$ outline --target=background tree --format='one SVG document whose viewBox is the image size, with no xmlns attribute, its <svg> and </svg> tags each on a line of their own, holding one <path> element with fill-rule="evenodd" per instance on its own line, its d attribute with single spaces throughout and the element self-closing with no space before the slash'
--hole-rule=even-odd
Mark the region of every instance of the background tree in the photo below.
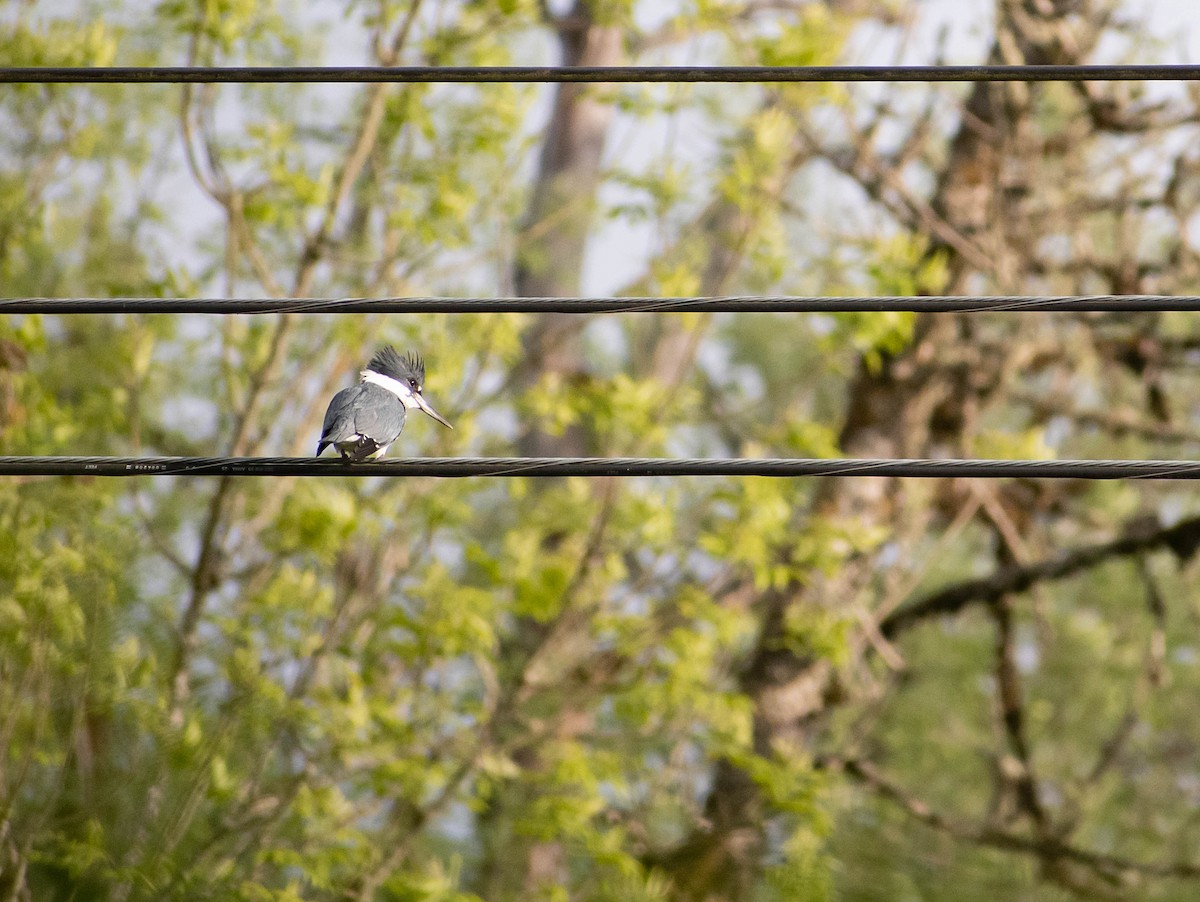
<svg viewBox="0 0 1200 902">
<path fill-rule="evenodd" d="M 1190 587 L 1200 514 L 1179 487 L 1117 483 L 860 480 L 221 480 L 4 480 L 0 487 L 0 881 L 4 898 L 949 898 L 1192 898 L 1197 880 L 1196 592 Z M 1176 86 L 1017 83 L 921 86 L 440 86 L 6 87 L 0 110 L 0 272 L 9 295 L 248 295 L 874 293 L 1187 293 L 1196 291 L 1196 94 Z M 405 453 L 855 456 L 1182 456 L 1197 444 L 1192 316 L 1060 315 L 208 317 L 8 317 L 0 326 L 0 447 L 7 453 L 310 454 L 325 403 L 381 341 L 422 349 L 430 363 L 429 393 L 458 427 L 450 434 L 416 422 L 404 433 Z M 998 0 L 973 23 L 986 38 L 968 51 L 961 24 L 938 46 L 935 20 L 864 2 L 508 3 L 395 0 L 320 5 L 223 0 L 203 3 L 9 4 L 1 39 L 11 65 L 353 64 L 990 62 L 1052 64 L 1169 59 L 1152 20 L 1106 0 Z"/>
</svg>

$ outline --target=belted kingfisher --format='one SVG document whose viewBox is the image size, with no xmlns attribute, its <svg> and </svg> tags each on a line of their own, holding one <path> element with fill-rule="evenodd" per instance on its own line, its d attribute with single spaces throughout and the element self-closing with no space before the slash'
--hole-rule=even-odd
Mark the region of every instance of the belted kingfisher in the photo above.
<svg viewBox="0 0 1200 902">
<path fill-rule="evenodd" d="M 353 462 L 382 457 L 400 434 L 405 424 L 407 409 L 418 408 L 449 428 L 454 428 L 424 400 L 421 394 L 425 376 L 424 363 L 418 354 L 402 356 L 390 345 L 378 351 L 361 373 L 361 383 L 337 393 L 331 401 L 324 418 L 323 428 L 316 452 L 318 457 L 328 445 L 334 445 L 344 461 Z"/>
</svg>

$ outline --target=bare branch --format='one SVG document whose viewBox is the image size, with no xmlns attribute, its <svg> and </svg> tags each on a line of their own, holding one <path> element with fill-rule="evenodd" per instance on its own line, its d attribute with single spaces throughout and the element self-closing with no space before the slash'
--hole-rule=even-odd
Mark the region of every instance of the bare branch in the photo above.
<svg viewBox="0 0 1200 902">
<path fill-rule="evenodd" d="M 1153 550 L 1166 548 L 1182 559 L 1190 558 L 1200 546 L 1200 517 L 1191 517 L 1171 527 L 1161 527 L 1156 522 L 1141 519 L 1130 522 L 1121 536 L 1109 542 L 1077 548 L 1055 557 L 1024 566 L 1015 565 L 1003 567 L 988 577 L 952 584 L 903 607 L 882 621 L 881 630 L 884 636 L 891 639 L 908 629 L 934 617 L 955 614 L 973 605 L 995 603 L 1006 595 L 1021 593 L 1040 583 L 1065 579 L 1113 559 L 1129 557 Z"/>
<path fill-rule="evenodd" d="M 878 796 L 896 804 L 921 823 L 963 841 L 986 847 L 1032 855 L 1047 863 L 1064 860 L 1086 867 L 1110 887 L 1145 877 L 1200 878 L 1200 863 L 1186 862 L 1150 862 L 1094 852 L 1071 845 L 1052 836 L 1032 837 L 997 829 L 975 827 L 939 812 L 926 802 L 885 776 L 870 761 L 855 758 L 845 759 L 830 758 L 819 762 L 822 767 L 843 772 L 874 791 Z M 1094 885 L 1093 890 L 1103 891 L 1103 887 Z"/>
<path fill-rule="evenodd" d="M 1011 756 L 1002 762 L 1002 771 L 1014 790 L 1015 800 L 1020 810 L 1030 818 L 1039 837 L 1047 836 L 1049 820 L 1040 800 L 1025 728 L 1025 719 L 1020 678 L 1015 659 L 1014 640 L 1011 603 L 1009 597 L 1002 597 L 989 607 L 996 630 L 994 650 L 995 663 L 994 667 L 1000 718 Z"/>
</svg>

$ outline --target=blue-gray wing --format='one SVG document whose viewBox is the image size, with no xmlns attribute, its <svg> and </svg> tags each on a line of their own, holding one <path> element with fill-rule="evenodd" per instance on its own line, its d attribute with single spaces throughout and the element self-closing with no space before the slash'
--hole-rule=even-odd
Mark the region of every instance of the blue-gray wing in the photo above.
<svg viewBox="0 0 1200 902">
<path fill-rule="evenodd" d="M 355 387 L 359 392 L 353 404 L 354 416 L 354 432 L 367 437 L 380 446 L 392 444 L 400 434 L 405 424 L 406 410 L 404 406 L 394 394 L 379 386 L 371 383 L 363 383 Z"/>
<path fill-rule="evenodd" d="M 361 383 L 337 393 L 331 401 L 324 419 L 322 433 L 316 452 L 318 457 L 328 445 L 360 441 L 360 437 L 368 440 L 363 446 L 374 448 L 391 444 L 399 435 L 405 423 L 406 409 L 395 395 L 376 385 L 369 383 Z"/>
<path fill-rule="evenodd" d="M 355 407 L 361 393 L 362 384 L 338 392 L 331 401 L 324 417 L 322 432 L 317 451 L 318 456 L 328 445 L 352 440 L 357 433 L 355 426 Z"/>
</svg>

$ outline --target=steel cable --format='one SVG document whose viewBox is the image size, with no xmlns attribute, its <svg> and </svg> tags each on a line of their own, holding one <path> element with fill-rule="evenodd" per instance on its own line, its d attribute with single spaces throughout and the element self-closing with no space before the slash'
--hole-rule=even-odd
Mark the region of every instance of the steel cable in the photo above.
<svg viewBox="0 0 1200 902">
<path fill-rule="evenodd" d="M 491 67 L 443 67 L 439 66 L 361 67 L 299 66 L 277 67 L 0 67 L 0 83 L 84 84 L 209 83 L 523 83 L 590 82 L 598 83 L 865 82 L 1098 81 L 1200 80 L 1200 65 L 1143 64 L 1139 65 L 1044 65 L 868 66 L 648 66 L 580 67 L 529 66 Z"/>
<path fill-rule="evenodd" d="M 122 457 L 58 457 L 0 456 L 0 476 L 90 476 L 121 477 L 151 475 L 198 476 L 369 476 L 457 478 L 468 477 L 636 477 L 640 476 L 779 477 L 819 477 L 852 476 L 951 478 L 1200 479 L 1200 462 L 1173 460 L 974 460 L 952 459 L 814 459 L 792 458 L 732 459 L 603 458 L 415 458 L 347 464 L 336 458 Z"/>
<path fill-rule="evenodd" d="M 837 297 L 772 295 L 761 296 L 665 297 L 494 297 L 260 298 L 0 298 L 0 313 L 31 314 L 199 313 L 204 314 L 341 313 L 576 313 L 752 312 L 799 313 L 888 312 L 1093 312 L 1200 311 L 1200 295 L 997 296 L 869 296 Z"/>
</svg>

